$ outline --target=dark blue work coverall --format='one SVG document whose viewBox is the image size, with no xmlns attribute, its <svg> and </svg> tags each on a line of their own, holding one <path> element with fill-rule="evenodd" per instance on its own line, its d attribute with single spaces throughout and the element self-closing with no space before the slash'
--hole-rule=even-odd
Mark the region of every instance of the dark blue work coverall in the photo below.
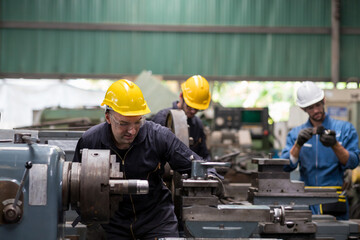
<svg viewBox="0 0 360 240">
<path fill-rule="evenodd" d="M 174 212 L 174 208 L 170 191 L 164 184 L 162 178 L 165 163 L 168 162 L 172 169 L 181 173 L 191 173 L 191 165 L 190 156 L 193 155 L 195 159 L 202 159 L 192 151 L 172 133 L 169 129 L 149 121 L 145 121 L 145 123 L 140 129 L 138 134 L 125 154 L 121 154 L 121 150 L 116 147 L 113 138 L 110 125 L 106 122 L 95 126 L 86 131 L 79 140 L 76 149 L 73 162 L 81 162 L 80 149 L 86 148 L 91 149 L 110 149 L 112 154 L 116 154 L 118 163 L 120 161 L 120 168 L 127 180 L 128 179 L 149 180 L 149 193 L 145 195 L 124 195 L 123 200 L 119 204 L 119 209 L 111 219 L 109 224 L 102 225 L 106 232 L 108 239 L 152 239 L 160 237 L 178 237 L 178 224 L 176 216 Z"/>
</svg>

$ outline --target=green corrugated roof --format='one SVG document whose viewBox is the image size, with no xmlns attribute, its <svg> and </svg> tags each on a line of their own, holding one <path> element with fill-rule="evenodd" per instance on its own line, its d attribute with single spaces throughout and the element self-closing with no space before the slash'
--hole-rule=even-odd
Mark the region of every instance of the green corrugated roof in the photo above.
<svg viewBox="0 0 360 240">
<path fill-rule="evenodd" d="M 57 22 L 81 22 L 104 23 L 161 24 L 169 24 L 210 25 L 262 26 L 330 26 L 330 5 L 331 1 L 327 0 L 208 0 L 100 0 L 63 0 L 59 1 L 39 0 L 12 0 L 1 2 L 2 15 L 1 19 L 8 21 L 34 21 Z M 356 3 L 356 0 L 350 1 Z"/>
<path fill-rule="evenodd" d="M 48 74 L 85 74 L 94 76 L 103 74 L 124 75 L 136 75 L 145 69 L 161 75 L 186 75 L 201 74 L 207 76 L 235 76 L 254 78 L 292 78 L 301 77 L 330 78 L 331 52 L 331 34 L 265 34 L 243 33 L 218 33 L 117 31 L 16 29 L 2 28 L 0 32 L 0 74 L 18 73 L 29 74 L 35 73 Z M 179 25 L 267 27 L 326 27 L 330 29 L 331 23 L 331 0 L 325 0 L 156 0 L 76 0 L 51 1 L 47 0 L 13 0 L 1 2 L 1 21 L 97 23 Z M 341 35 L 341 66 L 340 73 L 343 78 L 360 76 L 359 35 Z M 341 24 L 345 26 L 360 27 L 359 19 L 360 5 L 358 0 L 341 1 Z"/>
</svg>

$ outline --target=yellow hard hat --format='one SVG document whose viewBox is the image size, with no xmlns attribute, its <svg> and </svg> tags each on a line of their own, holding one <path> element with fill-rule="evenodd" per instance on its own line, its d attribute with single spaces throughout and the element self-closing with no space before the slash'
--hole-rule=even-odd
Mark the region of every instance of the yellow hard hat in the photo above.
<svg viewBox="0 0 360 240">
<path fill-rule="evenodd" d="M 105 105 L 105 104 L 111 108 L 116 112 L 124 116 L 138 116 L 147 114 L 151 112 L 146 102 L 140 89 L 137 85 L 130 81 L 125 79 L 122 79 L 115 82 L 108 88 L 101 106 Z"/>
<path fill-rule="evenodd" d="M 195 109 L 202 110 L 203 110 L 207 109 L 210 103 L 211 98 L 211 94 L 209 90 L 209 85 L 207 80 L 203 77 L 199 75 L 194 75 L 186 80 L 185 82 L 181 84 L 181 88 L 183 93 L 183 97 L 187 105 Z"/>
</svg>

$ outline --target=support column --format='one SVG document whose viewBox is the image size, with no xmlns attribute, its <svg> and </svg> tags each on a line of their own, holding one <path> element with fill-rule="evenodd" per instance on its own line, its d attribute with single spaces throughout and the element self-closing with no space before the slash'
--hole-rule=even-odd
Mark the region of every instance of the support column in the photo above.
<svg viewBox="0 0 360 240">
<path fill-rule="evenodd" d="M 340 79 L 340 0 L 331 0 L 331 79 L 334 84 L 334 88 L 336 88 L 336 86 Z"/>
</svg>

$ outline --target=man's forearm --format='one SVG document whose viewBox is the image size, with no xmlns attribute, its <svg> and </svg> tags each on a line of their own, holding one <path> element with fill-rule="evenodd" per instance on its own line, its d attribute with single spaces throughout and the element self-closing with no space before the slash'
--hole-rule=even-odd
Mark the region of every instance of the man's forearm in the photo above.
<svg viewBox="0 0 360 240">
<path fill-rule="evenodd" d="M 290 153 L 293 157 L 298 158 L 299 156 L 300 151 L 301 147 L 297 144 L 295 143 L 292 148 L 291 147 Z"/>
<path fill-rule="evenodd" d="M 346 165 L 349 158 L 349 152 L 338 142 L 330 148 L 334 149 L 333 150 L 335 154 L 338 158 L 341 164 L 345 166 Z"/>
</svg>

